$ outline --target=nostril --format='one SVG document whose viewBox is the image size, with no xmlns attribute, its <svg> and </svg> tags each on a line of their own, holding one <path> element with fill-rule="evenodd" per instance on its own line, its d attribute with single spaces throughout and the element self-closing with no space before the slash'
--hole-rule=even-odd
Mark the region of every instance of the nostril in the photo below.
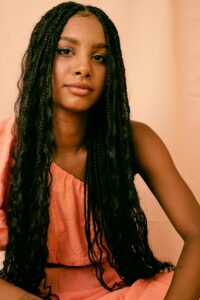
<svg viewBox="0 0 200 300">
<path fill-rule="evenodd" d="M 86 78 L 90 77 L 90 73 L 89 72 L 85 72 L 85 73 L 80 71 L 76 71 L 74 74 L 77 76 L 81 77 L 85 77 Z"/>
</svg>

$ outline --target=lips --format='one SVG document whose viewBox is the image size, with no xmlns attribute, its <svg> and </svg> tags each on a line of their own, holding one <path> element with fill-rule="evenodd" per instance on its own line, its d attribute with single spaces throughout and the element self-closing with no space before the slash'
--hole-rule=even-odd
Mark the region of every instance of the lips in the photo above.
<svg viewBox="0 0 200 300">
<path fill-rule="evenodd" d="M 70 83 L 65 85 L 69 90 L 72 94 L 80 96 L 88 95 L 89 94 L 94 90 L 91 86 L 91 85 L 84 83 Z"/>
</svg>

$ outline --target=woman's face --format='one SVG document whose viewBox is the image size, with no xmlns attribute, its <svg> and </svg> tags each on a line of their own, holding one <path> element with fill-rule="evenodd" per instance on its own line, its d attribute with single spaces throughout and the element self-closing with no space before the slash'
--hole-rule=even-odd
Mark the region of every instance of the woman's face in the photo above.
<svg viewBox="0 0 200 300">
<path fill-rule="evenodd" d="M 97 102 L 102 92 L 104 85 L 106 69 L 105 63 L 107 51 L 106 41 L 102 25 L 94 15 L 82 16 L 78 14 L 71 17 L 65 26 L 60 37 L 54 61 L 52 78 L 53 92 L 53 104 L 63 109 L 77 112 L 86 111 Z"/>
</svg>

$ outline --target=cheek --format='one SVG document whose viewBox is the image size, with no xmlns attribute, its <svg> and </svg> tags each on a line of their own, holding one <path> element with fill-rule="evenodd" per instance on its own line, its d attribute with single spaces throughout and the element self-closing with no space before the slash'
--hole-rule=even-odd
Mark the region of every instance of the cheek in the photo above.
<svg viewBox="0 0 200 300">
<path fill-rule="evenodd" d="M 66 67 L 66 63 L 62 62 L 64 61 L 58 58 L 55 58 L 53 66 L 52 75 L 52 80 L 54 83 L 54 85 L 62 85 L 65 79 L 67 73 L 69 72 L 68 67 L 67 65 Z"/>
<path fill-rule="evenodd" d="M 56 77 L 54 71 L 52 74 L 52 98 L 55 99 L 57 92 L 57 87 L 56 89 L 57 86 L 56 81 Z"/>
<path fill-rule="evenodd" d="M 59 93 L 60 87 L 62 84 L 61 80 L 62 76 L 61 76 L 59 71 L 58 73 L 58 68 L 56 67 L 54 67 L 52 73 L 52 97 L 55 101 L 59 96 Z"/>
<path fill-rule="evenodd" d="M 58 85 L 61 80 L 62 76 L 61 71 L 62 71 L 58 66 L 54 66 L 53 68 L 52 77 L 52 82 L 54 86 Z"/>
<path fill-rule="evenodd" d="M 55 63 L 52 70 L 52 85 L 53 93 L 55 91 L 57 79 L 57 69 Z"/>
<path fill-rule="evenodd" d="M 58 65 L 60 64 L 57 64 L 53 66 L 52 75 L 52 93 L 53 97 L 54 97 L 59 94 L 59 91 L 62 86 L 64 83 L 64 77 L 65 77 L 64 75 L 63 68 L 60 68 L 62 67 Z"/>
<path fill-rule="evenodd" d="M 107 70 L 103 70 L 100 74 L 99 79 L 99 86 L 101 90 L 103 90 L 105 85 L 106 71 Z"/>
</svg>

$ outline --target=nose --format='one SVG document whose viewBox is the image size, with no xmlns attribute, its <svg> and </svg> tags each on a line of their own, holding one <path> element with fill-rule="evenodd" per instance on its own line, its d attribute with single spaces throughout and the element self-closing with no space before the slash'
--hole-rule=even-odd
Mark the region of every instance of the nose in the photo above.
<svg viewBox="0 0 200 300">
<path fill-rule="evenodd" d="M 83 58 L 79 60 L 78 60 L 76 65 L 74 69 L 74 74 L 76 77 L 83 78 L 87 78 L 91 77 L 91 68 L 90 63 L 87 58 Z"/>
<path fill-rule="evenodd" d="M 90 73 L 89 72 L 81 71 L 76 71 L 75 74 L 75 76 L 82 78 L 89 78 L 90 77 Z"/>
</svg>

